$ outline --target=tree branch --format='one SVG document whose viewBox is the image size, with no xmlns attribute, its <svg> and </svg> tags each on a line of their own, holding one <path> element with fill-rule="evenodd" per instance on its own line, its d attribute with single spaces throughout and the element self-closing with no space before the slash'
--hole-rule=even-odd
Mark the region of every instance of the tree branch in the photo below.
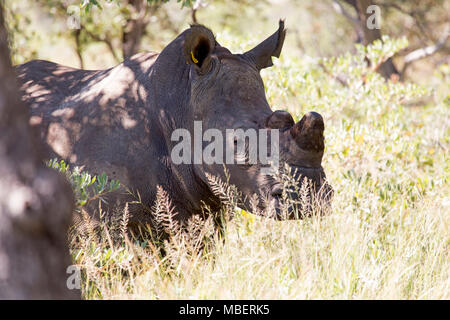
<svg viewBox="0 0 450 320">
<path fill-rule="evenodd" d="M 84 69 L 85 66 L 84 61 L 82 54 L 81 44 L 80 33 L 81 35 L 80 29 L 76 29 L 74 33 L 75 40 L 76 46 L 76 53 L 79 60 L 80 65 L 80 69 Z"/>
<path fill-rule="evenodd" d="M 336 12 L 342 15 L 350 21 L 355 31 L 357 36 L 357 40 L 356 41 L 357 43 L 361 43 L 364 36 L 363 31 L 361 28 L 360 23 L 359 17 L 358 15 L 354 16 L 348 12 L 345 8 L 340 2 L 339 0 L 333 0 L 332 6 Z"/>
<path fill-rule="evenodd" d="M 339 0 L 333 0 L 332 6 L 336 12 L 342 15 L 352 22 L 355 25 L 359 25 L 359 21 L 358 16 L 352 16 L 344 7 L 340 2 Z"/>
<path fill-rule="evenodd" d="M 450 25 L 447 26 L 442 36 L 435 44 L 415 50 L 407 54 L 404 58 L 404 64 L 401 73 L 403 77 L 407 68 L 410 64 L 414 62 L 425 58 L 434 54 L 445 46 L 447 40 L 450 36 Z"/>
<path fill-rule="evenodd" d="M 121 60 L 118 56 L 114 49 L 114 48 L 110 39 L 106 37 L 105 38 L 101 38 L 101 37 L 93 33 L 87 29 L 85 28 L 82 29 L 87 33 L 88 37 L 89 36 L 96 41 L 100 42 L 104 42 L 107 46 L 109 50 L 113 56 L 116 61 L 116 62 L 120 62 Z"/>
<path fill-rule="evenodd" d="M 404 59 L 405 64 L 407 64 L 411 63 L 420 59 L 422 59 L 434 54 L 435 53 L 439 50 L 443 48 L 446 42 L 450 35 L 449 31 L 447 30 L 450 28 L 447 28 L 443 35 L 438 41 L 438 42 L 433 45 L 432 45 L 412 51 L 405 56 Z"/>
</svg>

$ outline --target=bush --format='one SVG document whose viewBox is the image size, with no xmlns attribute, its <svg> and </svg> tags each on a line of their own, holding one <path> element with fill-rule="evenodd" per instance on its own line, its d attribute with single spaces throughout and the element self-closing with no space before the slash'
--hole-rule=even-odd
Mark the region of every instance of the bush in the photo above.
<svg viewBox="0 0 450 320">
<path fill-rule="evenodd" d="M 109 179 L 105 173 L 98 176 L 92 175 L 85 171 L 81 171 L 79 167 L 76 167 L 72 170 L 70 170 L 69 165 L 62 160 L 55 159 L 50 160 L 47 164 L 48 166 L 66 175 L 66 176 L 71 184 L 76 200 L 76 204 L 78 208 L 85 206 L 90 202 L 96 200 L 105 201 L 103 197 L 106 193 L 112 192 L 116 190 L 120 187 L 120 181 L 114 180 L 109 181 Z"/>
</svg>

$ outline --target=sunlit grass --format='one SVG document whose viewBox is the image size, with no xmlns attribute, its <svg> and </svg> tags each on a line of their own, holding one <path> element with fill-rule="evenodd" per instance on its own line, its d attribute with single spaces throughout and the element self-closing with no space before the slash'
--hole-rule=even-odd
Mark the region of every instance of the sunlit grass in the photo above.
<svg viewBox="0 0 450 320">
<path fill-rule="evenodd" d="M 377 298 L 392 299 L 449 299 L 449 229 L 448 208 L 441 198 L 421 199 L 417 208 L 394 208 L 384 215 L 382 211 L 351 210 L 346 207 L 345 198 L 338 195 L 335 202 L 339 204 L 332 215 L 324 217 L 314 217 L 300 221 L 276 222 L 257 217 L 250 225 L 240 216 L 228 223 L 224 241 L 216 239 L 214 249 L 199 255 L 190 255 L 184 248 L 184 243 L 172 249 L 175 257 L 170 268 L 165 258 L 154 254 L 150 244 L 127 241 L 112 247 L 106 237 L 101 240 L 93 241 L 80 251 L 74 250 L 75 260 L 85 270 L 84 298 L 122 299 L 135 298 L 166 299 L 314 299 L 319 298 L 358 299 Z M 367 203 L 378 201 L 371 197 L 367 197 Z"/>
</svg>

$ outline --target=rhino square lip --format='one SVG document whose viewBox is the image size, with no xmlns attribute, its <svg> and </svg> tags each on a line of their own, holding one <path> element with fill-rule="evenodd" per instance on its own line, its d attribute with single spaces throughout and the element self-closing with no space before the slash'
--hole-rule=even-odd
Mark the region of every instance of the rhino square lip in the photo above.
<svg viewBox="0 0 450 320">
<path fill-rule="evenodd" d="M 272 186 L 271 191 L 271 196 L 274 197 L 281 197 L 283 192 L 283 188 L 281 183 L 279 182 Z"/>
<path fill-rule="evenodd" d="M 294 166 L 290 166 L 292 171 L 294 171 L 295 175 L 300 175 L 296 178 L 301 184 L 301 180 L 305 177 L 309 179 L 313 184 L 314 188 L 320 189 L 324 183 L 324 179 L 325 175 L 322 167 L 308 167 Z M 271 198 L 275 203 L 275 210 L 277 213 L 277 215 L 281 214 L 281 201 L 283 194 L 283 183 L 279 181 L 275 181 L 269 189 Z M 296 193 L 291 193 L 295 199 L 298 195 Z M 289 211 L 294 211 L 294 208 L 289 207 Z"/>
</svg>

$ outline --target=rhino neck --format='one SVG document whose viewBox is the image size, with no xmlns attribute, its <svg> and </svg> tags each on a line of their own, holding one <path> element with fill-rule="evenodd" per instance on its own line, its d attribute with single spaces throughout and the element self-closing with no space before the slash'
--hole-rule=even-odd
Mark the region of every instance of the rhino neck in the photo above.
<svg viewBox="0 0 450 320">
<path fill-rule="evenodd" d="M 146 84 L 148 95 L 147 105 L 151 110 L 148 115 L 151 119 L 153 126 L 149 132 L 154 143 L 164 145 L 167 170 L 170 171 L 170 180 L 165 184 L 174 201 L 180 214 L 189 216 L 188 212 L 200 212 L 201 200 L 210 199 L 207 204 L 214 207 L 215 203 L 209 188 L 198 175 L 193 164 L 173 164 L 171 160 L 171 150 L 176 143 L 171 140 L 172 133 L 175 129 L 184 128 L 192 132 L 194 123 L 193 108 L 190 103 L 191 93 L 190 66 L 186 64 L 183 54 L 183 44 L 185 33 L 182 33 L 161 52 L 146 76 L 148 80 Z M 182 200 L 184 203 L 177 202 Z"/>
</svg>

